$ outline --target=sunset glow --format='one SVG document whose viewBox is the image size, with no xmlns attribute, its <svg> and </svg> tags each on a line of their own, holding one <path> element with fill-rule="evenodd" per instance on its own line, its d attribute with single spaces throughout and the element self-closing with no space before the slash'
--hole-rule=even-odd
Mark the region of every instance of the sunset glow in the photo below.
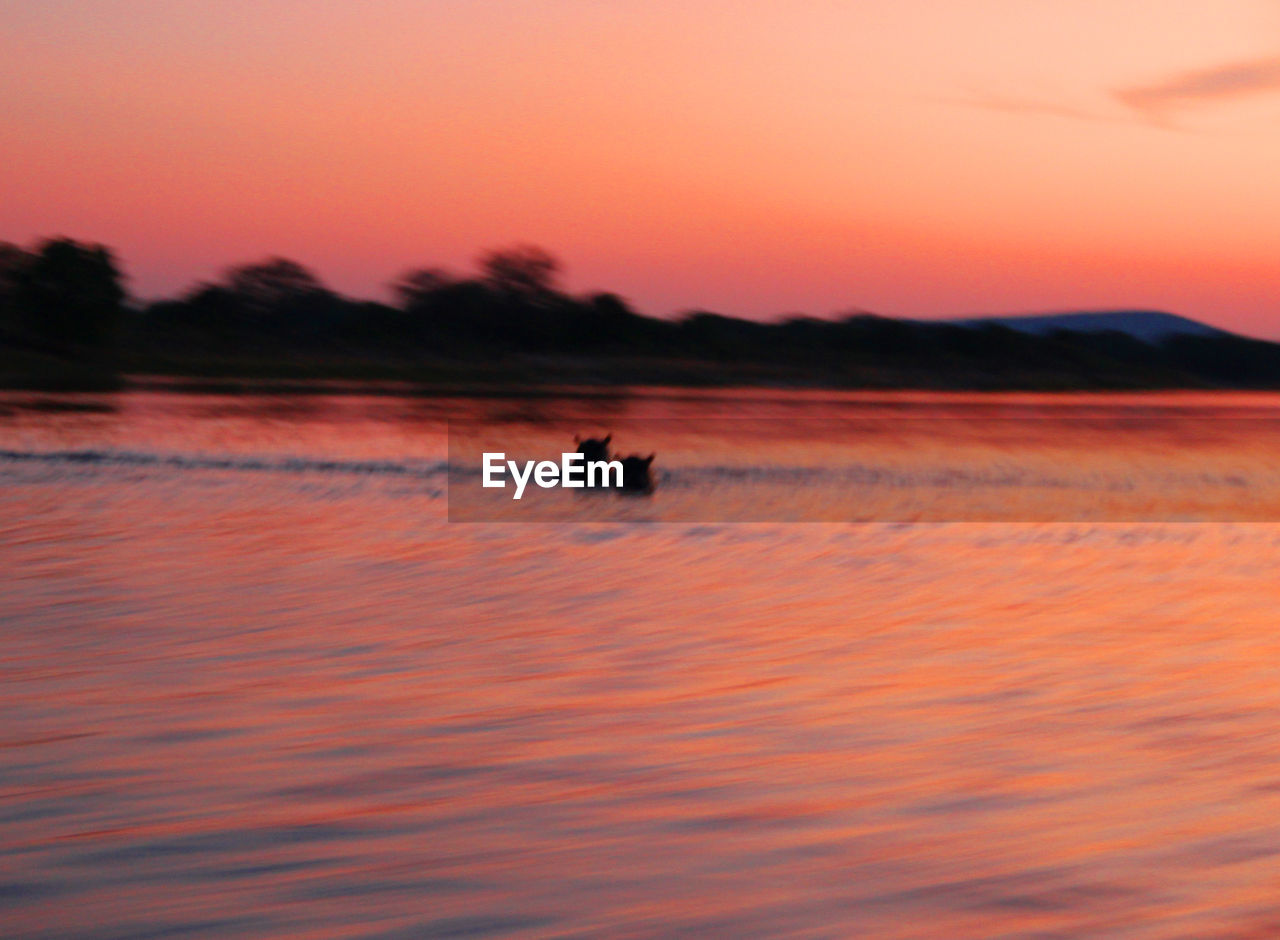
<svg viewBox="0 0 1280 940">
<path fill-rule="evenodd" d="M 1280 303 L 1273 280 L 1280 225 L 1280 8 L 1273 3 L 1130 0 L 794 2 L 415 2 L 407 0 L 321 5 L 300 0 L 52 2 L 0 5 L 0 240 L 20 242 L 59 233 L 112 245 L 142 298 L 175 293 L 233 263 L 276 253 L 298 259 L 343 292 L 376 297 L 399 271 L 422 263 L 467 269 L 480 249 L 520 241 L 542 245 L 564 259 L 571 290 L 609 288 L 653 315 L 702 308 L 759 317 L 859 309 L 921 317 L 1095 307 L 1161 308 L 1255 335 L 1280 338 Z"/>
</svg>

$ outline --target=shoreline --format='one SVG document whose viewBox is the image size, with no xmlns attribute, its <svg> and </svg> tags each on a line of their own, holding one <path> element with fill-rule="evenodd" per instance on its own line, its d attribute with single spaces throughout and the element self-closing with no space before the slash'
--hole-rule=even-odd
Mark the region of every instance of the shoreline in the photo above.
<svg viewBox="0 0 1280 940">
<path fill-rule="evenodd" d="M 841 385 L 824 383 L 742 382 L 699 384 L 672 382 L 581 382 L 548 380 L 535 383 L 510 381 L 436 382 L 387 378 L 194 376 L 141 373 L 113 375 L 113 381 L 95 384 L 0 383 L 0 396 L 88 396 L 142 393 L 223 396 L 315 396 L 433 398 L 556 399 L 569 397 L 600 401 L 640 398 L 680 400 L 722 397 L 727 400 L 776 397 L 847 396 L 892 402 L 948 396 L 971 396 L 977 399 L 1017 396 L 1060 398 L 1080 397 L 1113 399 L 1175 396 L 1264 395 L 1280 394 L 1280 387 L 1179 385 L 1149 386 L 1045 386 Z"/>
<path fill-rule="evenodd" d="M 845 371 L 822 367 L 806 369 L 792 365 L 630 358 L 519 357 L 493 363 L 447 360 L 412 363 L 324 360 L 286 363 L 203 361 L 186 364 L 124 361 L 117 367 L 42 356 L 22 356 L 5 360 L 0 350 L 0 391 L 58 393 L 146 390 L 220 394 L 358 394 L 439 397 L 462 395 L 481 397 L 552 397 L 567 389 L 591 389 L 595 397 L 611 397 L 639 387 L 679 388 L 691 391 L 734 390 L 840 392 L 1109 393 L 1192 391 L 1280 391 L 1280 379 L 1274 383 L 1211 383 L 1193 376 L 1134 376 L 1109 371 L 1093 374 L 1011 369 L 1006 372 L 963 370 L 942 374 L 914 367 L 853 365 Z"/>
</svg>

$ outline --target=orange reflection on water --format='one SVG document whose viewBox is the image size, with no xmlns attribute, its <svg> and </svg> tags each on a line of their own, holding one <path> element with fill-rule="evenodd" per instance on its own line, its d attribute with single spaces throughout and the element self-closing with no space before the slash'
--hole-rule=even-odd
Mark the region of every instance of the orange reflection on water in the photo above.
<svg viewBox="0 0 1280 940">
<path fill-rule="evenodd" d="M 1274 525 L 1201 524 L 877 525 L 449 525 L 437 477 L 324 462 L 439 460 L 444 440 L 439 416 L 411 420 L 405 401 L 314 403 L 287 421 L 245 408 L 194 416 L 195 402 L 130 400 L 113 413 L 15 418 L 0 426 L 1 448 L 94 447 L 129 454 L 292 455 L 303 467 L 10 460 L 0 464 L 0 696 L 6 716 L 0 750 L 5 935 L 102 938 L 169 931 L 237 937 L 689 935 L 984 937 L 996 935 L 1265 936 L 1280 922 L 1275 861 L 1280 851 L 1280 640 L 1274 631 L 1280 532 Z"/>
</svg>

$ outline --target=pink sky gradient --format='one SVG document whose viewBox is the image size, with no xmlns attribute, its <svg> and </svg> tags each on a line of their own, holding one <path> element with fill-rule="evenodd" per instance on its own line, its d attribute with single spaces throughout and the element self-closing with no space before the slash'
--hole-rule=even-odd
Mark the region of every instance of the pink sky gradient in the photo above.
<svg viewBox="0 0 1280 940">
<path fill-rule="evenodd" d="M 105 242 L 118 250 L 139 296 L 171 294 L 236 262 L 282 253 L 312 267 L 337 290 L 379 297 L 387 280 L 414 264 L 467 268 L 480 249 L 527 241 L 563 258 L 572 290 L 614 289 L 651 314 L 701 308 L 754 316 L 867 309 L 890 315 L 937 316 L 1102 307 L 1156 307 L 1261 336 L 1280 337 L 1280 5 L 1273 2 L 933 0 L 751 2 L 424 0 L 186 0 L 14 1 L 0 6 L 0 239 L 21 242 L 52 233 Z"/>
</svg>

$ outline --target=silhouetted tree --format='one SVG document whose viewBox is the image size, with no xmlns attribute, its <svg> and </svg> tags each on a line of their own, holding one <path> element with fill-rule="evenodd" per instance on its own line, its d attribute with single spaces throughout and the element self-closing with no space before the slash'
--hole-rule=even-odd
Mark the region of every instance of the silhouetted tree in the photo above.
<svg viewBox="0 0 1280 940">
<path fill-rule="evenodd" d="M 32 260 L 31 253 L 14 244 L 7 242 L 0 242 L 0 296 L 8 296 L 16 289 L 21 272 Z"/>
<path fill-rule="evenodd" d="M 276 257 L 260 262 L 241 265 L 228 269 L 225 276 L 226 288 L 253 312 L 274 312 L 301 299 L 328 292 L 315 275 L 300 264 L 288 259 Z"/>
<path fill-rule="evenodd" d="M 561 262 L 545 251 L 533 245 L 519 245 L 510 248 L 488 251 L 480 257 L 479 264 L 483 278 L 492 288 L 500 292 L 528 299 L 542 298 L 557 292 L 557 279 L 561 269 Z"/>
<path fill-rule="evenodd" d="M 241 302 L 229 288 L 222 285 L 201 284 L 178 300 L 155 303 L 146 310 L 140 334 L 149 348 L 167 349 L 171 347 L 221 352 L 240 344 L 252 327 Z"/>
<path fill-rule="evenodd" d="M 426 267 L 407 271 L 391 283 L 390 287 L 399 307 L 403 310 L 408 310 L 421 305 L 433 295 L 448 286 L 457 282 L 457 278 L 443 268 L 435 267 Z"/>
<path fill-rule="evenodd" d="M 587 299 L 587 305 L 594 314 L 603 320 L 610 321 L 621 321 L 636 317 L 637 315 L 624 299 L 613 293 L 601 292 L 590 295 Z"/>
<path fill-rule="evenodd" d="M 23 271 L 32 262 L 32 255 L 20 247 L 9 242 L 0 242 L 0 335 L 15 336 L 20 329 L 18 299 L 18 291 Z"/>
<path fill-rule="evenodd" d="M 123 313 L 124 292 L 121 274 L 110 251 L 101 245 L 81 243 L 67 238 L 54 238 L 41 243 L 26 263 L 19 265 L 13 297 L 16 303 L 18 328 L 28 339 L 36 343 L 69 351 L 100 353 L 114 344 Z"/>
</svg>

